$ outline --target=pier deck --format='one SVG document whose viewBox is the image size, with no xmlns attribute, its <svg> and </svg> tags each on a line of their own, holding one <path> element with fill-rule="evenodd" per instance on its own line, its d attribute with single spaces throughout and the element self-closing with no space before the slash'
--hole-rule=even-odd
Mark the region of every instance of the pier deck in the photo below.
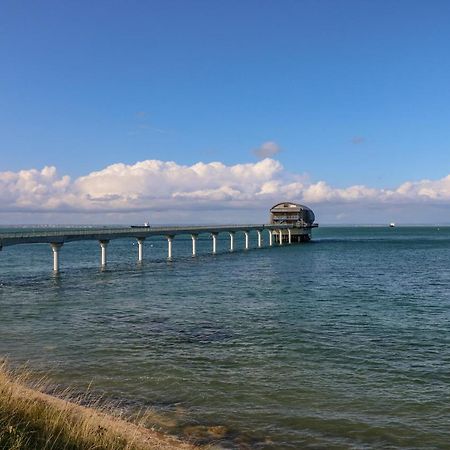
<svg viewBox="0 0 450 450">
<path fill-rule="evenodd" d="M 113 227 L 109 228 L 103 227 L 82 229 L 50 230 L 0 233 L 0 248 L 12 245 L 38 243 L 62 243 L 83 240 L 109 240 L 123 238 L 143 238 L 155 236 L 168 236 L 200 234 L 208 234 L 225 232 L 254 231 L 287 229 L 292 227 L 285 225 L 259 224 L 250 224 L 248 225 L 221 225 L 199 226 L 181 226 L 159 227 Z"/>
</svg>

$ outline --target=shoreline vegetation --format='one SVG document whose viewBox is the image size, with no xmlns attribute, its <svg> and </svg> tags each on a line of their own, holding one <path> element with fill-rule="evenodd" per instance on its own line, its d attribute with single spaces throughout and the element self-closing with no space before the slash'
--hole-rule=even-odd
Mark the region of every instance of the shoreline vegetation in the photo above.
<svg viewBox="0 0 450 450">
<path fill-rule="evenodd" d="M 70 450 L 86 449 L 107 450 L 138 450 L 161 449 L 188 450 L 218 448 L 212 445 L 200 446 L 143 426 L 138 420 L 133 422 L 115 416 L 112 409 L 91 401 L 87 406 L 82 406 L 72 399 L 69 391 L 57 396 L 44 393 L 46 382 L 44 378 L 35 382 L 27 371 L 12 372 L 3 361 L 0 365 L 0 448 L 7 450 L 57 450 L 61 449 Z"/>
</svg>

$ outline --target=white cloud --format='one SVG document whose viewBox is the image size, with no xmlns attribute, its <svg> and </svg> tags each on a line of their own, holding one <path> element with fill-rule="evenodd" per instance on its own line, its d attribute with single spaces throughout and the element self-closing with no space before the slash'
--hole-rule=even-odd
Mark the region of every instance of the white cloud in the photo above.
<svg viewBox="0 0 450 450">
<path fill-rule="evenodd" d="M 40 170 L 33 169 L 16 172 L 0 172 L 0 200 L 1 204 L 0 209 L 49 209 L 56 208 L 61 206 L 61 200 L 65 194 L 71 187 L 71 181 L 69 176 L 58 177 L 55 167 L 47 167 Z"/>
<path fill-rule="evenodd" d="M 0 172 L 0 213 L 30 212 L 90 215 L 95 213 L 110 214 L 114 213 L 108 221 L 113 222 L 114 214 L 124 220 L 127 214 L 135 214 L 139 212 L 150 212 L 152 217 L 159 216 L 194 222 L 204 222 L 205 218 L 197 215 L 197 210 L 230 211 L 221 215 L 221 220 L 233 220 L 237 218 L 252 217 L 251 211 L 266 211 L 273 203 L 285 200 L 303 202 L 319 210 L 336 210 L 335 218 L 348 217 L 348 212 L 368 207 L 390 209 L 407 205 L 412 210 L 417 210 L 417 205 L 450 206 L 450 175 L 438 180 L 407 181 L 394 189 L 375 189 L 360 184 L 343 188 L 334 188 L 324 181 L 312 182 L 306 178 L 286 171 L 278 161 L 267 158 L 255 163 L 227 165 L 220 162 L 204 163 L 200 162 L 191 166 L 182 165 L 172 162 L 149 160 L 130 165 L 118 163 L 73 180 L 67 175 L 59 176 L 55 167 L 46 167 L 41 170 L 33 169 L 16 172 Z"/>
</svg>

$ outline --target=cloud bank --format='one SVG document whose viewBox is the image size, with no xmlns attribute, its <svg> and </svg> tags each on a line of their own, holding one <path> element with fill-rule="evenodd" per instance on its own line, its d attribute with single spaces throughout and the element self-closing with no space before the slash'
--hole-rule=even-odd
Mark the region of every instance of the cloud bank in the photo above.
<svg viewBox="0 0 450 450">
<path fill-rule="evenodd" d="M 64 214 L 82 214 L 85 222 L 94 214 L 109 214 L 110 223 L 115 218 L 122 222 L 127 217 L 141 217 L 144 211 L 161 222 L 165 218 L 190 222 L 213 222 L 214 215 L 198 216 L 198 211 L 223 211 L 216 219 L 227 221 L 254 217 L 257 210 L 260 217 L 266 217 L 268 208 L 274 203 L 285 200 L 292 200 L 307 204 L 318 210 L 328 212 L 333 217 L 355 221 L 354 212 L 363 209 L 386 210 L 392 212 L 408 209 L 412 212 L 424 207 L 430 208 L 437 207 L 447 211 L 450 204 L 450 175 L 438 180 L 408 181 L 393 189 L 379 189 L 361 185 L 355 185 L 344 188 L 336 188 L 323 181 L 314 182 L 303 176 L 287 172 L 279 162 L 269 157 L 255 163 L 226 165 L 220 162 L 200 163 L 189 166 L 158 160 L 148 160 L 129 165 L 118 163 L 72 180 L 68 175 L 60 175 L 55 167 L 45 167 L 41 170 L 33 169 L 14 172 L 0 172 L 0 211 L 4 221 L 8 214 L 26 213 L 30 214 L 59 214 L 59 222 Z"/>
</svg>

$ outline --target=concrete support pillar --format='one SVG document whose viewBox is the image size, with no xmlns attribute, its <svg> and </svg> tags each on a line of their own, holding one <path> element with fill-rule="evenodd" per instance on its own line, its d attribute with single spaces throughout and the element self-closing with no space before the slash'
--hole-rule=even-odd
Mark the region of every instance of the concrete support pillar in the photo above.
<svg viewBox="0 0 450 450">
<path fill-rule="evenodd" d="M 196 256 L 196 244 L 198 236 L 197 234 L 193 234 L 191 235 L 192 241 L 192 255 L 193 257 Z"/>
<path fill-rule="evenodd" d="M 291 229 L 288 229 L 288 243 L 291 244 L 292 242 L 292 238 Z"/>
<path fill-rule="evenodd" d="M 262 234 L 260 230 L 257 230 L 258 247 L 259 248 L 263 247 L 262 246 Z"/>
<path fill-rule="evenodd" d="M 139 238 L 137 239 L 138 245 L 138 260 L 139 262 L 143 262 L 143 246 L 145 239 L 146 238 Z"/>
<path fill-rule="evenodd" d="M 51 243 L 51 247 L 53 252 L 53 271 L 56 273 L 60 272 L 59 271 L 59 251 L 63 244 L 61 243 Z"/>
<path fill-rule="evenodd" d="M 215 254 L 217 253 L 217 234 L 219 233 L 211 233 L 212 239 L 212 253 Z"/>
<path fill-rule="evenodd" d="M 173 236 L 167 236 L 168 248 L 168 259 L 172 259 L 172 246 Z"/>
<path fill-rule="evenodd" d="M 249 232 L 245 231 L 244 230 L 245 242 L 245 249 L 248 250 L 249 248 Z"/>
<path fill-rule="evenodd" d="M 229 232 L 230 238 L 230 250 L 231 252 L 234 251 L 234 240 L 235 232 Z"/>
<path fill-rule="evenodd" d="M 283 245 L 283 237 L 282 230 L 279 230 L 279 245 Z"/>
<path fill-rule="evenodd" d="M 101 265 L 102 267 L 106 267 L 107 263 L 107 245 L 109 244 L 109 240 L 103 240 L 99 241 L 101 249 Z"/>
<path fill-rule="evenodd" d="M 269 232 L 269 246 L 273 246 L 273 235 L 272 230 L 268 230 Z"/>
</svg>

